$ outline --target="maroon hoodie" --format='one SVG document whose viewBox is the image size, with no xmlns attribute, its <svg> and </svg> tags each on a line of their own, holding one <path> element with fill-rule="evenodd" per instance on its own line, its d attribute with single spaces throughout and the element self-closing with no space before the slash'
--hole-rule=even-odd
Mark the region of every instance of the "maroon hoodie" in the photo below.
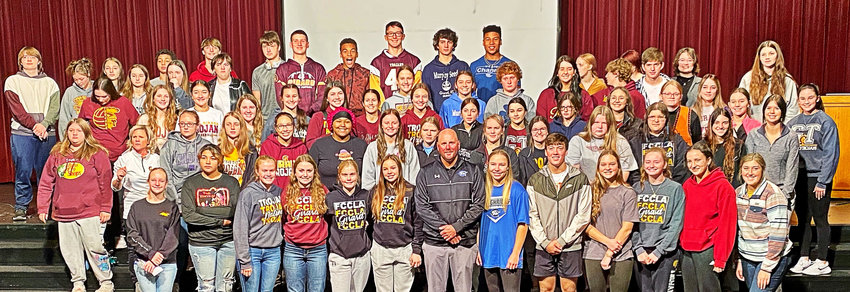
<svg viewBox="0 0 850 292">
<path fill-rule="evenodd" d="M 325 244 L 329 231 L 327 222 L 324 216 L 312 207 L 312 197 L 308 188 L 301 188 L 300 193 L 295 208 L 292 212 L 285 212 L 285 221 L 283 225 L 284 235 L 285 241 L 306 249 L 316 247 Z M 289 189 L 285 189 L 281 195 L 281 203 L 286 207 L 286 194 Z M 326 195 L 328 192 L 327 188 L 323 189 Z"/>
<path fill-rule="evenodd" d="M 715 267 L 724 268 L 734 246 L 737 224 L 737 216 L 736 195 L 735 191 L 719 167 L 715 168 L 709 175 L 697 184 L 695 176 L 688 178 L 682 186 L 686 197 L 684 212 L 683 229 L 680 235 L 680 246 L 687 251 L 702 251 L 713 246 Z"/>
<path fill-rule="evenodd" d="M 310 117 L 313 113 L 319 111 L 323 101 L 325 88 L 326 72 L 323 66 L 312 59 L 308 57 L 306 62 L 303 65 L 290 58 L 287 62 L 281 64 L 276 70 L 277 82 L 275 83 L 276 95 L 280 96 L 283 84 L 295 84 L 299 87 L 300 101 L 298 107 L 303 110 Z"/>
<path fill-rule="evenodd" d="M 306 146 L 300 139 L 293 137 L 288 146 L 285 146 L 280 143 L 277 138 L 277 132 L 272 135 L 268 136 L 266 140 L 261 144 L 260 151 L 260 155 L 268 155 L 275 159 L 277 170 L 274 184 L 285 190 L 288 184 L 291 175 L 293 171 L 293 163 L 298 156 L 308 153 L 308 150 Z"/>
<path fill-rule="evenodd" d="M 52 210 L 52 218 L 57 221 L 64 222 L 99 216 L 100 212 L 110 213 L 112 206 L 112 191 L 110 185 L 110 181 L 112 177 L 112 169 L 108 158 L 105 152 L 99 151 L 89 159 L 76 159 L 71 156 L 66 157 L 58 154 L 51 154 L 48 158 L 38 185 L 38 193 L 37 198 L 39 214 L 47 214 Z"/>
</svg>

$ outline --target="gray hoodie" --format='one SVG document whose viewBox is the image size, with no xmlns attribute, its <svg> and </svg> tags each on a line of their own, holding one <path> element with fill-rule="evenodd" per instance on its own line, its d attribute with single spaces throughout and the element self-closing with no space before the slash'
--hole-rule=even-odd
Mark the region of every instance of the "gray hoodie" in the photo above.
<svg viewBox="0 0 850 292">
<path fill-rule="evenodd" d="M 251 262 L 250 247 L 263 248 L 272 248 L 281 246 L 283 238 L 281 220 L 282 213 L 281 196 L 282 189 L 273 184 L 267 189 L 260 181 L 255 181 L 246 185 L 244 189 L 240 192 L 238 204 L 236 208 L 233 224 L 233 232 L 235 248 L 239 262 L 243 268 L 251 268 Z"/>
<path fill-rule="evenodd" d="M 167 197 L 179 204 L 180 202 L 179 194 L 182 188 L 184 180 L 188 177 L 200 171 L 199 162 L 197 156 L 199 149 L 210 142 L 198 136 L 193 140 L 188 140 L 181 135 L 179 131 L 174 131 L 168 134 L 168 139 L 165 143 L 160 151 L 160 166 L 165 169 L 168 179 Z"/>
<path fill-rule="evenodd" d="M 771 144 L 765 134 L 765 125 L 752 130 L 747 136 L 745 143 L 746 153 L 759 153 L 764 157 L 766 164 L 765 174 L 767 179 L 778 186 L 788 197 L 790 206 L 793 207 L 795 200 L 795 186 L 798 174 L 799 150 L 800 145 L 797 134 L 793 132 L 786 126 L 782 124 L 781 136 Z"/>
<path fill-rule="evenodd" d="M 78 117 L 81 106 L 84 100 L 90 98 L 92 91 L 92 85 L 87 90 L 80 87 L 75 83 L 74 83 L 66 89 L 62 97 L 60 104 L 60 108 L 58 124 L 60 140 L 64 139 L 64 135 L 69 121 L 77 117 Z"/>
<path fill-rule="evenodd" d="M 508 111 L 507 106 L 510 100 L 516 97 L 522 98 L 526 104 L 526 120 L 531 120 L 536 114 L 536 103 L 532 98 L 524 94 L 524 89 L 518 89 L 515 95 L 511 96 L 507 95 L 502 89 L 497 89 L 495 95 L 488 100 L 484 111 L 485 115 L 485 118 L 493 114 L 500 114 L 503 118 L 508 119 L 507 115 Z"/>
<path fill-rule="evenodd" d="M 632 239 L 633 249 L 636 255 L 646 252 L 653 254 L 657 257 L 668 256 L 675 252 L 683 225 L 684 207 L 685 196 L 682 185 L 670 179 L 666 178 L 660 185 L 653 185 L 648 182 L 634 184 L 637 195 L 637 204 L 640 220 L 633 229 Z"/>
</svg>

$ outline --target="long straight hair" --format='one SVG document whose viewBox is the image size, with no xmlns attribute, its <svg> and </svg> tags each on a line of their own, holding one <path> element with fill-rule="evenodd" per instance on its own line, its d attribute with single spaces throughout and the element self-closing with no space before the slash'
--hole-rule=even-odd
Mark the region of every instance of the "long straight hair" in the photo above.
<svg viewBox="0 0 850 292">
<path fill-rule="evenodd" d="M 379 119 L 378 134 L 376 139 L 377 151 L 377 158 L 376 163 L 381 163 L 385 156 L 388 156 L 387 149 L 388 148 L 384 130 L 383 131 L 382 121 L 389 116 L 395 116 L 399 122 L 399 128 L 394 141 L 395 144 L 402 163 L 406 162 L 405 140 L 402 131 L 400 116 L 399 112 L 395 109 L 389 108 L 382 113 Z"/>
<path fill-rule="evenodd" d="M 604 149 L 601 153 L 597 162 L 595 178 L 591 184 L 592 194 L 591 217 L 591 222 L 595 224 L 598 216 L 601 211 L 601 199 L 610 186 L 615 182 L 621 185 L 625 184 L 622 175 L 619 174 L 622 169 L 619 156 L 615 150 L 608 149 Z M 606 179 L 599 170 L 602 158 L 606 156 L 612 156 L 616 162 L 618 171 L 611 180 Z"/>
<path fill-rule="evenodd" d="M 102 151 L 108 154 L 108 150 L 99 143 L 92 135 L 91 127 L 87 121 L 81 118 L 75 118 L 68 122 L 66 129 L 66 132 L 62 141 L 54 145 L 50 152 L 51 155 L 69 156 L 72 155 L 76 159 L 89 160 L 95 153 Z M 67 132 L 72 124 L 76 124 L 81 128 L 85 138 L 81 147 L 78 151 L 72 152 L 70 148 L 71 144 L 69 136 Z"/>
<path fill-rule="evenodd" d="M 378 165 L 378 169 L 380 172 L 380 178 L 373 190 L 372 201 L 372 212 L 373 218 L 379 218 L 385 197 L 390 190 L 395 196 L 393 207 L 393 214 L 399 211 L 404 203 L 405 195 L 409 190 L 402 171 L 402 162 L 397 155 L 389 155 L 380 160 L 380 164 Z M 382 169 L 383 164 L 389 161 L 395 163 L 399 172 L 395 182 L 388 181 L 384 176 Z M 411 200 L 412 198 L 407 199 Z"/>
<path fill-rule="evenodd" d="M 503 209 L 507 209 L 510 201 L 510 191 L 514 180 L 509 157 L 507 152 L 502 149 L 496 149 L 488 155 L 487 161 L 489 161 L 494 157 L 498 155 L 503 156 L 508 163 L 505 175 L 502 181 L 503 182 L 502 197 L 502 205 Z M 489 209 L 491 205 L 492 191 L 497 182 L 488 169 L 485 176 L 485 209 Z"/>
<path fill-rule="evenodd" d="M 612 111 L 609 107 L 600 105 L 598 106 L 592 111 L 584 131 L 578 134 L 578 136 L 588 142 L 592 141 L 592 135 L 591 128 L 594 121 L 599 115 L 603 115 L 608 125 L 608 130 L 603 139 L 604 143 L 603 144 L 604 148 L 607 149 L 617 151 L 617 135 L 619 135 L 617 129 L 617 124 Z"/>
<path fill-rule="evenodd" d="M 262 130 L 264 126 L 264 120 L 261 111 L 260 103 L 258 99 L 250 93 L 246 93 L 241 96 L 238 100 L 236 104 L 236 112 L 242 113 L 239 110 L 242 103 L 246 101 L 250 101 L 254 104 L 256 109 L 256 113 L 254 119 L 251 123 L 254 129 L 251 133 L 252 142 L 255 145 L 260 145 L 262 136 Z"/>
<path fill-rule="evenodd" d="M 150 91 L 151 87 L 149 70 L 144 66 L 140 64 L 134 64 L 128 69 L 127 74 L 126 81 L 121 89 L 121 94 L 128 99 L 132 101 L 133 97 L 134 86 L 131 81 L 130 81 L 133 69 L 140 69 L 143 73 L 145 77 L 145 80 L 142 86 L 146 95 L 150 95 Z"/>
<path fill-rule="evenodd" d="M 563 90 L 561 82 L 558 76 L 559 67 L 562 62 L 566 62 L 573 67 L 574 71 L 574 75 L 572 80 L 568 81 L 569 86 L 568 90 L 577 96 L 581 96 L 580 78 L 581 79 L 578 68 L 574 59 L 567 55 L 560 55 L 556 60 L 552 76 L 549 81 L 549 88 L 554 88 L 556 95 Z"/>
<path fill-rule="evenodd" d="M 713 74 L 707 74 L 702 77 L 702 81 L 698 85 L 698 90 L 702 91 L 701 90 L 702 86 L 709 80 L 715 82 L 717 89 L 713 100 L 711 104 L 715 109 L 727 107 L 722 98 L 720 80 Z M 702 107 L 707 106 L 703 100 L 701 96 L 698 96 L 692 108 L 695 113 L 699 116 L 703 115 L 702 111 Z"/>
<path fill-rule="evenodd" d="M 222 152 L 228 154 L 236 150 L 240 157 L 244 157 L 251 152 L 252 141 L 250 139 L 245 120 L 238 112 L 233 111 L 226 114 L 222 120 L 222 128 L 224 127 L 224 123 L 228 117 L 236 118 L 240 124 L 239 134 L 238 135 L 234 142 L 230 142 L 230 139 L 227 135 L 226 130 L 222 129 L 219 134 L 219 142 Z"/>
<path fill-rule="evenodd" d="M 289 183 L 285 192 L 285 211 L 288 213 L 295 211 L 298 205 L 297 200 L 302 194 L 300 185 L 295 170 L 300 163 L 308 163 L 312 165 L 314 171 L 313 173 L 313 177 L 308 188 L 310 192 L 311 202 L 312 207 L 320 214 L 324 214 L 327 210 L 327 206 L 325 201 L 326 195 L 325 187 L 321 182 L 319 176 L 316 161 L 308 154 L 302 154 L 296 158 L 293 164 L 293 171 L 289 179 Z"/>
<path fill-rule="evenodd" d="M 710 117 L 709 126 L 706 139 L 712 152 L 716 152 L 721 143 L 724 148 L 725 156 L 723 159 L 722 169 L 728 181 L 731 181 L 734 174 L 736 141 L 733 135 L 734 131 L 731 126 L 731 114 L 724 108 L 715 108 Z M 725 116 L 730 122 L 730 126 L 722 136 L 719 136 L 713 131 L 712 126 L 714 123 L 720 116 Z M 723 142 L 717 142 L 718 138 Z"/>
<path fill-rule="evenodd" d="M 295 111 L 294 122 L 294 134 L 301 130 L 306 131 L 308 124 L 308 118 L 305 112 L 296 105 Z M 296 94 L 299 98 L 299 104 L 301 98 L 299 89 L 297 85 L 293 84 L 284 84 L 281 89 L 281 96 L 277 97 L 280 101 L 279 104 L 281 108 L 281 112 L 285 112 L 285 106 L 281 100 L 283 95 L 284 90 L 289 89 L 295 89 Z"/>
</svg>

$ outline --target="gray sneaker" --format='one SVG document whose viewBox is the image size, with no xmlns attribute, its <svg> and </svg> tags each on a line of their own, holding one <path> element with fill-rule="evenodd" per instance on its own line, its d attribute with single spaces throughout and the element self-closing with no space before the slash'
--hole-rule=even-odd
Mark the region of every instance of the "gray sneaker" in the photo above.
<svg viewBox="0 0 850 292">
<path fill-rule="evenodd" d="M 15 209 L 14 214 L 13 221 L 25 221 L 27 220 L 26 209 Z"/>
</svg>

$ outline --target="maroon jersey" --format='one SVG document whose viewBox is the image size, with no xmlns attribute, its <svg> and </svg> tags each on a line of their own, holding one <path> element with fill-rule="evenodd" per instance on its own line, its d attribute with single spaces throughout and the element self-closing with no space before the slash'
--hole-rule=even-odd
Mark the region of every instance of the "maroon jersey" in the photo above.
<svg viewBox="0 0 850 292">
<path fill-rule="evenodd" d="M 287 62 L 281 64 L 276 70 L 276 95 L 280 97 L 282 85 L 287 84 L 295 84 L 299 87 L 300 101 L 298 107 L 304 111 L 309 117 L 320 109 L 324 95 L 325 88 L 326 72 L 323 66 L 309 57 L 303 65 L 290 58 Z"/>
<path fill-rule="evenodd" d="M 527 146 L 527 131 L 528 127 L 524 128 L 526 129 L 518 130 L 514 129 L 512 126 L 508 125 L 506 128 L 506 134 L 505 145 L 519 153 L 519 151 Z"/>
<path fill-rule="evenodd" d="M 437 119 L 440 130 L 442 130 L 443 126 L 442 120 L 438 114 L 432 109 L 428 108 L 425 113 L 422 117 L 418 117 L 412 110 L 408 111 L 401 119 L 400 122 L 402 126 L 401 131 L 403 130 L 404 138 L 408 139 L 416 145 L 420 144 L 422 141 L 419 136 L 420 124 L 422 120 L 426 118 L 434 115 Z"/>
<path fill-rule="evenodd" d="M 398 90 L 396 83 L 397 71 L 403 65 L 407 65 L 414 69 L 414 73 L 421 71 L 420 62 L 419 58 L 405 50 L 400 53 L 398 57 L 393 56 L 384 49 L 381 53 L 372 60 L 370 70 L 372 74 L 378 77 L 383 94 L 384 97 L 389 97 L 393 95 L 393 92 Z"/>
</svg>

